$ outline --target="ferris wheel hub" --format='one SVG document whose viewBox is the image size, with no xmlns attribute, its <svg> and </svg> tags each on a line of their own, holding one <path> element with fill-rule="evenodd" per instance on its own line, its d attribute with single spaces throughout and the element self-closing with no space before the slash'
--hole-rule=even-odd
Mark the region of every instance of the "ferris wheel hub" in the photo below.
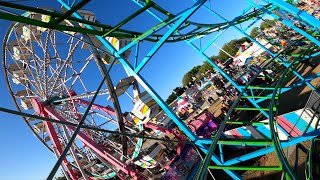
<svg viewBox="0 0 320 180">
<path fill-rule="evenodd" d="M 31 103 L 35 111 L 38 115 L 44 114 L 45 112 L 43 106 L 43 104 L 36 98 L 32 98 L 31 101 Z"/>
<path fill-rule="evenodd" d="M 63 101 L 59 101 L 64 99 L 67 97 L 63 96 L 55 96 L 45 102 L 49 103 L 48 104 L 56 105 L 60 105 L 64 102 Z"/>
</svg>

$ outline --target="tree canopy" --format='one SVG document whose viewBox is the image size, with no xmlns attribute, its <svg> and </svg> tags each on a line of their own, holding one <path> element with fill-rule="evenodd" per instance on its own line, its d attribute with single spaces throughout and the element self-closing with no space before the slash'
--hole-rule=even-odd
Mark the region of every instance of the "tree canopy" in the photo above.
<svg viewBox="0 0 320 180">
<path fill-rule="evenodd" d="M 183 76 L 182 83 L 183 86 L 186 86 L 190 83 L 188 82 L 192 82 L 193 78 L 191 77 L 196 77 L 196 76 L 198 73 L 201 66 L 200 65 L 198 66 L 193 67 L 189 72 L 188 72 Z"/>
<path fill-rule="evenodd" d="M 235 39 L 228 42 L 223 45 L 222 48 L 224 51 L 220 50 L 218 54 L 219 55 L 214 55 L 209 58 L 213 61 L 216 61 L 218 58 L 221 62 L 225 62 L 228 58 L 230 58 L 228 54 L 232 55 L 230 56 L 235 56 L 238 51 L 241 44 L 245 42 L 251 42 L 249 38 L 245 37 L 243 37 L 239 39 Z M 190 82 L 194 83 L 193 77 L 197 78 L 196 79 L 195 82 L 198 82 L 200 78 L 201 80 L 203 77 L 203 73 L 207 72 L 208 70 L 212 70 L 214 71 L 213 67 L 211 66 L 209 62 L 205 61 L 201 66 L 196 66 L 194 67 L 188 72 L 183 76 L 182 83 L 183 86 L 187 86 Z M 250 36 L 254 38 L 258 35 L 259 35 L 259 32 L 265 29 L 272 27 L 276 24 L 276 20 L 265 19 L 260 25 L 260 27 L 255 27 L 251 30 L 250 35 Z M 183 89 L 180 87 L 176 87 L 166 101 L 168 104 L 175 100 L 176 99 L 178 94 L 176 93 L 177 91 L 182 92 L 180 95 L 184 92 L 179 90 Z"/>
<path fill-rule="evenodd" d="M 272 27 L 276 24 L 276 20 L 265 19 L 260 25 L 260 29 L 262 30 L 267 29 Z"/>
<path fill-rule="evenodd" d="M 194 67 L 184 75 L 182 81 L 182 85 L 185 86 L 189 85 L 190 81 L 193 85 L 194 82 L 198 83 L 204 77 L 204 73 L 205 73 L 209 70 L 214 71 L 214 69 L 210 63 L 206 61 L 201 65 L 197 66 Z M 223 45 L 222 49 L 223 49 L 232 56 L 236 55 L 238 51 L 240 45 L 245 42 L 251 42 L 248 38 L 244 37 L 243 38 L 237 39 L 232 40 L 227 43 Z M 174 101 L 177 97 L 177 96 L 181 95 L 184 91 L 180 94 L 175 92 L 180 92 L 182 91 L 179 91 L 181 88 L 177 86 L 169 96 L 166 101 L 169 104 Z M 227 60 L 229 57 L 227 54 L 220 50 L 218 55 L 215 55 L 210 58 L 213 61 L 219 59 L 223 62 Z M 195 80 L 193 79 L 196 78 Z"/>
<path fill-rule="evenodd" d="M 259 27 L 255 27 L 251 30 L 250 35 L 253 39 L 254 38 L 258 35 L 259 35 L 259 32 L 260 28 Z"/>
<path fill-rule="evenodd" d="M 166 100 L 166 103 L 169 104 L 174 101 L 177 97 L 184 93 L 185 89 L 183 88 L 184 87 L 188 85 L 189 85 L 190 81 L 193 84 L 195 82 L 199 82 L 204 76 L 204 72 L 205 73 L 210 70 L 210 71 L 214 71 L 213 67 L 211 66 L 209 62 L 205 61 L 202 65 L 199 65 L 194 67 L 188 72 L 183 76 L 182 82 L 183 87 L 176 87 L 177 88 L 174 88 L 172 92 Z M 196 78 L 196 80 L 194 81 L 194 78 Z"/>
<path fill-rule="evenodd" d="M 178 87 L 174 88 L 172 92 L 169 96 L 166 101 L 167 104 L 169 104 L 174 101 L 177 97 L 178 96 L 182 95 L 183 94 L 185 89 L 182 87 Z"/>
<path fill-rule="evenodd" d="M 227 43 L 224 44 L 222 48 L 224 50 L 223 52 L 221 49 L 219 52 L 218 56 L 215 56 L 215 58 L 219 59 L 223 62 L 227 60 L 227 59 L 231 57 L 228 55 L 229 53 L 232 56 L 236 55 L 241 44 L 247 41 L 247 42 L 251 42 L 249 38 L 245 37 L 238 39 L 236 39 L 232 40 Z M 226 54 L 224 51 L 228 52 L 228 54 Z M 211 58 L 212 60 L 212 57 Z"/>
</svg>

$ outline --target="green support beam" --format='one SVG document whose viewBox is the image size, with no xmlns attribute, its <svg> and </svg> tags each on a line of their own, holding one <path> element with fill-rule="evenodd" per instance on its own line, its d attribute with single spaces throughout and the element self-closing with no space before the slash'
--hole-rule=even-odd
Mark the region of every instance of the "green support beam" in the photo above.
<svg viewBox="0 0 320 180">
<path fill-rule="evenodd" d="M 89 2 L 92 0 L 83 0 L 74 6 L 69 10 L 57 19 L 52 19 L 51 23 L 50 21 L 52 27 L 54 28 L 57 25 L 61 22 L 65 20 L 66 18 L 70 16 L 75 12 L 81 8 Z"/>
<path fill-rule="evenodd" d="M 265 111 L 269 111 L 269 108 L 257 108 L 243 107 L 237 107 L 233 109 L 238 110 L 240 110 L 253 111 L 257 110 L 262 111 L 260 110 Z M 276 111 L 277 109 L 277 107 L 273 107 L 273 111 Z"/>
<path fill-rule="evenodd" d="M 276 87 L 268 86 L 263 87 L 265 86 L 248 86 L 248 89 L 256 89 L 269 90 L 274 90 L 275 88 Z"/>
<path fill-rule="evenodd" d="M 225 166 L 211 165 L 213 166 L 208 166 L 208 169 L 222 169 L 235 170 L 248 171 L 246 170 L 251 171 L 278 171 L 282 170 L 281 166 Z"/>
<path fill-rule="evenodd" d="M 19 22 L 36 26 L 47 28 L 51 28 L 51 24 L 49 23 L 48 23 L 34 19 L 22 16 L 19 16 L 6 13 L 0 12 L 0 19 L 3 19 L 12 21 Z M 78 27 L 69 26 L 63 25 L 56 25 L 55 28 L 56 30 L 65 31 L 70 31 L 75 32 L 86 33 L 96 35 L 101 35 L 101 33 L 102 32 L 89 29 Z"/>
<path fill-rule="evenodd" d="M 134 18 L 145 11 L 146 10 L 153 6 L 154 4 L 155 6 L 155 3 L 151 1 L 150 1 L 145 5 L 147 6 L 145 6 L 134 13 L 132 14 L 128 17 L 119 23 L 117 25 L 107 32 L 106 32 L 101 36 L 104 37 L 105 37 L 109 35 L 120 28 L 122 26 L 133 19 Z"/>
<path fill-rule="evenodd" d="M 242 125 L 259 125 L 264 124 L 262 125 L 267 125 L 270 123 L 268 122 L 256 122 L 242 121 L 227 121 L 227 124 Z"/>
<path fill-rule="evenodd" d="M 232 138 L 225 139 L 225 138 L 218 141 L 218 144 L 227 145 L 231 145 L 254 146 L 265 146 L 273 144 L 271 139 L 230 139 Z"/>
<path fill-rule="evenodd" d="M 243 96 L 240 98 L 250 98 L 263 99 L 270 99 L 273 97 L 271 96 Z M 277 97 L 276 97 L 277 99 L 279 98 Z"/>
</svg>

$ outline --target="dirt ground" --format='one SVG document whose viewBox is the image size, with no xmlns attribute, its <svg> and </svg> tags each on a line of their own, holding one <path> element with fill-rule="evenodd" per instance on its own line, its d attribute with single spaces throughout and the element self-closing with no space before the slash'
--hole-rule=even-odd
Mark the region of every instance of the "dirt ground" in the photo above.
<svg viewBox="0 0 320 180">
<path fill-rule="evenodd" d="M 302 108 L 303 108 L 308 99 L 311 89 L 305 85 L 301 86 L 293 89 L 281 95 L 279 114 L 283 114 L 289 112 Z M 305 179 L 304 175 L 306 155 L 304 152 L 294 146 L 284 149 L 285 153 L 289 154 L 288 157 L 290 165 L 291 165 L 293 169 L 296 165 L 297 171 L 298 179 Z M 277 171 L 249 171 L 243 173 L 242 176 L 246 179 L 260 179 L 258 180 L 281 179 L 281 172 Z M 312 60 L 311 63 L 318 66 L 313 68 L 304 64 L 301 64 L 298 69 L 298 72 L 305 78 L 310 77 L 313 75 L 320 73 L 320 67 L 319 63 L 320 61 L 320 57 Z M 266 166 L 275 166 L 279 165 L 278 158 L 274 152 L 261 157 L 256 161 L 258 161 Z M 222 104 L 221 101 L 218 101 L 209 107 L 209 111 L 213 113 L 216 118 L 222 113 L 220 109 Z M 320 82 L 320 78 L 312 80 L 311 84 L 315 86 L 315 87 L 319 87 Z M 217 179 L 226 179 L 227 175 L 223 176 L 220 172 L 214 177 Z M 255 119 L 256 121 L 266 119 L 260 114 L 261 113 L 257 114 Z M 310 146 L 310 141 L 306 141 L 301 144 L 307 148 L 311 147 Z M 288 84 L 299 81 L 300 80 L 296 77 L 290 80 L 289 80 Z M 268 107 L 268 101 L 260 104 L 262 108 L 263 107 Z M 296 159 L 296 151 L 298 155 Z"/>
</svg>

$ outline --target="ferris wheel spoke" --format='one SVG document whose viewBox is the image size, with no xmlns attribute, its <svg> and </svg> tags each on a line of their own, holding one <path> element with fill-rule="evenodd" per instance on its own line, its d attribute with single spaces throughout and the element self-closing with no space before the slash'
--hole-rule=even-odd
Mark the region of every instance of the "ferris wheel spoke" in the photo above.
<svg viewBox="0 0 320 180">
<path fill-rule="evenodd" d="M 58 58 L 61 62 L 62 60 L 62 59 L 57 49 L 56 35 L 56 31 L 53 31 L 52 36 L 50 36 L 50 41 L 54 51 L 55 55 L 54 57 L 56 58 L 54 58 L 57 62 Z"/>
<path fill-rule="evenodd" d="M 42 93 L 43 95 L 44 93 L 42 82 L 42 79 L 40 75 L 40 74 L 39 70 L 40 72 L 39 62 L 41 62 L 40 58 L 34 54 L 34 48 L 33 43 L 30 43 L 30 48 L 23 42 L 21 42 L 24 46 L 28 48 L 28 49 L 31 53 L 33 60 L 29 61 L 31 62 L 33 61 L 34 66 L 32 66 L 27 60 L 26 62 L 28 66 L 27 66 L 29 69 L 29 71 L 32 75 L 33 79 L 37 81 L 38 83 L 38 87 Z M 36 78 L 35 76 L 32 69 L 29 68 L 33 68 L 34 69 L 36 73 Z"/>
<path fill-rule="evenodd" d="M 94 121 L 95 117 L 93 115 L 99 116 L 105 118 L 109 121 L 113 121 L 113 119 L 106 116 L 96 111 L 90 110 L 90 114 L 92 119 L 92 124 L 90 121 L 87 122 L 91 123 L 90 125 L 93 125 L 98 127 L 99 125 L 98 126 L 95 120 Z M 78 105 L 78 107 L 85 110 L 87 108 L 80 105 Z M 82 115 L 85 113 L 83 112 L 77 112 Z"/>
<path fill-rule="evenodd" d="M 79 76 L 79 80 L 83 87 L 86 93 L 88 93 L 88 91 L 86 87 L 83 82 L 82 78 Z"/>
<path fill-rule="evenodd" d="M 61 76 L 57 77 L 56 76 L 57 82 L 59 79 L 60 84 L 54 88 L 50 93 L 52 95 L 55 91 L 54 89 L 57 89 L 62 88 L 63 84 L 67 84 L 68 82 L 74 78 L 74 76 L 72 75 L 68 76 L 66 75 L 62 77 Z"/>
<path fill-rule="evenodd" d="M 49 44 L 49 39 L 51 32 L 50 28 L 47 32 L 47 35 L 45 39 L 45 48 L 43 49 L 44 53 L 44 59 L 43 72 L 44 88 L 44 92 L 46 96 L 47 96 L 48 86 L 48 73 L 47 75 L 48 64 L 51 60 L 50 56 L 48 52 Z M 48 97 L 46 97 L 47 100 Z"/>
<path fill-rule="evenodd" d="M 68 54 L 68 55 L 62 66 L 62 68 L 60 68 L 57 75 L 55 76 L 58 77 L 59 77 L 63 71 L 64 67 L 69 63 L 70 60 L 71 62 L 72 55 L 73 53 L 79 45 L 80 44 L 80 40 L 79 42 L 78 40 L 74 47 L 71 48 L 71 44 L 70 47 Z M 58 81 L 58 78 L 56 78 L 56 80 L 55 78 L 51 88 L 48 92 L 49 97 L 51 97 L 52 93 L 52 92 L 54 89 Z"/>
<path fill-rule="evenodd" d="M 81 75 L 83 72 L 87 67 L 91 61 L 92 59 L 92 55 L 91 55 L 85 60 L 86 62 L 80 70 L 78 73 L 75 69 L 74 69 L 72 65 L 69 65 L 70 69 L 72 69 L 73 73 L 72 75 L 74 76 L 74 75 L 76 76 L 70 86 L 71 89 L 79 78 L 80 81 L 82 81 L 81 79 Z M 84 84 L 83 86 L 85 87 Z M 83 82 L 82 83 L 83 85 Z"/>
<path fill-rule="evenodd" d="M 86 68 L 90 62 L 90 60 L 85 60 L 86 62 L 83 66 L 79 73 L 75 73 L 77 74 L 76 79 L 75 77 L 72 83 L 71 82 L 71 87 L 70 87 L 71 89 L 73 85 L 80 76 L 82 73 Z M 57 76 L 60 76 L 62 73 L 64 69 L 67 74 L 67 70 L 66 66 L 67 68 L 66 62 L 63 67 L 60 70 L 60 72 L 56 73 Z M 57 81 L 56 83 L 57 79 L 55 79 L 51 89 L 49 92 L 50 96 L 52 93 L 53 89 L 57 88 L 55 87 L 57 83 Z M 52 74 L 52 76 L 48 79 L 51 80 L 55 74 Z M 64 77 L 66 77 L 66 74 L 65 75 Z"/>
</svg>

